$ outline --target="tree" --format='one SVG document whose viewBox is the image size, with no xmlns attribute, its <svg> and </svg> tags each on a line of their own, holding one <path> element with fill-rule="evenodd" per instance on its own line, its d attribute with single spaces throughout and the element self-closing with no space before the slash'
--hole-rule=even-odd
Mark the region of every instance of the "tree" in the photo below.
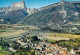
<svg viewBox="0 0 80 55">
<path fill-rule="evenodd" d="M 39 41 L 38 37 L 36 36 L 34 36 L 30 39 L 32 39 L 32 41 Z"/>
</svg>

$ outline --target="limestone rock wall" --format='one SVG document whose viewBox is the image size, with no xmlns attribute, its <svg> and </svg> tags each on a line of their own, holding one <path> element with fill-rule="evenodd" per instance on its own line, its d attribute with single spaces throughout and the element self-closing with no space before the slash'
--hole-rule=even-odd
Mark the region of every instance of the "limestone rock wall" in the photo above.
<svg viewBox="0 0 80 55">
<path fill-rule="evenodd" d="M 13 3 L 12 6 L 14 8 L 18 7 L 19 8 L 25 8 L 26 6 L 24 1 L 20 1 L 22 2 Z"/>
</svg>

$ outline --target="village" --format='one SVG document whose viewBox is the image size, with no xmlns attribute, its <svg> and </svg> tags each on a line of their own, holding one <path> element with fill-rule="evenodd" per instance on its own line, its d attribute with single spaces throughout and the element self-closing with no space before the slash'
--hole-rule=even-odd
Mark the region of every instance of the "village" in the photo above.
<svg viewBox="0 0 80 55">
<path fill-rule="evenodd" d="M 41 41 L 36 42 L 38 43 L 33 43 L 29 38 L 25 38 L 25 41 L 24 38 L 20 38 L 22 39 L 16 40 L 16 41 L 19 45 L 24 47 L 24 49 L 27 47 L 34 49 L 35 55 L 78 55 L 80 54 L 76 53 L 76 51 L 73 50 L 75 49 L 71 49 L 70 51 L 65 47 L 59 46 L 56 44 L 51 44 L 47 42 L 46 43 L 46 38 Z M 16 52 L 16 50 L 11 46 L 10 45 L 9 50 L 12 52 Z M 77 52 L 79 51 L 80 53 L 80 50 L 77 50 Z"/>
</svg>

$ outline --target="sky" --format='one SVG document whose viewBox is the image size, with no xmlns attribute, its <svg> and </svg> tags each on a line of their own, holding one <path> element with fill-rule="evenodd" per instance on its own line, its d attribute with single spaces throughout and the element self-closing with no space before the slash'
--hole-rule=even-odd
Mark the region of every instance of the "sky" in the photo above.
<svg viewBox="0 0 80 55">
<path fill-rule="evenodd" d="M 30 8 L 38 8 L 46 6 L 52 4 L 62 1 L 60 0 L 24 0 L 26 4 L 27 7 Z M 0 0 L 0 7 L 2 7 L 11 6 L 12 4 L 13 3 L 18 2 L 23 0 Z M 80 0 L 65 0 L 68 1 L 80 1 Z"/>
</svg>

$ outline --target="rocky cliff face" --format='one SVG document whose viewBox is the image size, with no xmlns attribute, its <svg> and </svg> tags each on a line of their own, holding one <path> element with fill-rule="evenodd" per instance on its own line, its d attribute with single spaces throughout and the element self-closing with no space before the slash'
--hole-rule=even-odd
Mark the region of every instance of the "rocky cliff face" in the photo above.
<svg viewBox="0 0 80 55">
<path fill-rule="evenodd" d="M 11 24 L 18 23 L 16 22 L 20 21 L 29 14 L 31 14 L 31 11 L 35 12 L 33 11 L 34 9 L 27 8 L 24 1 L 20 1 L 22 2 L 13 3 L 12 6 L 6 7 L 1 7 L 0 10 L 0 19 L 4 19 L 4 22 L 7 23 L 7 22 Z M 28 9 L 29 9 L 29 10 L 28 11 Z"/>
<path fill-rule="evenodd" d="M 13 9 L 14 8 L 22 8 L 22 9 L 26 7 L 25 2 L 23 1 L 15 3 L 12 4 Z"/>
</svg>

